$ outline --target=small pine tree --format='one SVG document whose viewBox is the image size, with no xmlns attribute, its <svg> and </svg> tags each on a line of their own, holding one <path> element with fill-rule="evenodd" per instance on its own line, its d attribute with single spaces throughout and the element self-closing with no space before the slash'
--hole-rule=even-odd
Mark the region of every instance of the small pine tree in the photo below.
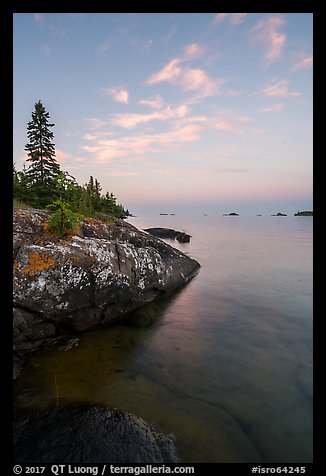
<svg viewBox="0 0 326 476">
<path fill-rule="evenodd" d="M 55 198 L 56 192 L 55 184 L 54 180 L 60 172 L 60 167 L 55 158 L 55 146 L 53 142 L 54 133 L 49 129 L 55 125 L 49 122 L 49 116 L 40 100 L 35 105 L 35 109 L 32 113 L 32 119 L 27 126 L 27 134 L 29 141 L 25 148 L 28 156 L 27 161 L 32 163 L 27 171 L 33 192 L 37 195 L 40 206 L 45 206 Z"/>
</svg>

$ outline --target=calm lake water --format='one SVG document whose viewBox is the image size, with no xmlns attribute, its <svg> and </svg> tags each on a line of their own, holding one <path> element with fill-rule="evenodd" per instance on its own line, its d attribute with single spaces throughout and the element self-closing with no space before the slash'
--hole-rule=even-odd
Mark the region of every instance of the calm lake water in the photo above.
<svg viewBox="0 0 326 476">
<path fill-rule="evenodd" d="M 133 217 L 128 220 L 139 228 L 162 226 L 184 231 L 193 236 L 188 244 L 164 240 L 201 262 L 200 273 L 184 288 L 149 305 L 157 318 L 149 328 L 138 328 L 121 324 L 82 335 L 79 346 L 68 352 L 48 351 L 32 355 L 15 384 L 16 405 L 38 407 L 51 404 L 80 401 L 106 404 L 127 410 L 157 424 L 163 432 L 175 434 L 179 454 L 184 462 L 312 462 L 312 288 L 313 219 L 309 217 L 215 217 L 211 216 L 185 217 L 176 216 Z"/>
</svg>

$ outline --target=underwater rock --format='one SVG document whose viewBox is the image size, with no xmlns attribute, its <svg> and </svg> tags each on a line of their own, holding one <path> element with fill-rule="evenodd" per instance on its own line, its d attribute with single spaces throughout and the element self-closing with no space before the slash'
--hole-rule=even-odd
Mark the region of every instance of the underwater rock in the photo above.
<svg viewBox="0 0 326 476">
<path fill-rule="evenodd" d="M 17 409 L 14 413 L 14 427 L 13 436 L 14 458 L 15 464 L 68 464 L 90 464 L 107 463 L 117 464 L 158 463 L 176 463 L 180 461 L 176 453 L 173 435 L 164 435 L 157 428 L 131 413 L 108 407 L 85 404 L 74 404 L 63 407 L 49 410 L 25 410 Z"/>
</svg>

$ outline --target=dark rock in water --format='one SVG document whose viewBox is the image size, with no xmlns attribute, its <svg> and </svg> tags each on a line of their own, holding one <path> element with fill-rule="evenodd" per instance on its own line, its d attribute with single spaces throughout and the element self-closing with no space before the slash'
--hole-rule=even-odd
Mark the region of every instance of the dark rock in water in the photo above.
<svg viewBox="0 0 326 476">
<path fill-rule="evenodd" d="M 177 239 L 179 242 L 184 243 L 190 242 L 191 235 L 189 235 L 183 232 L 174 230 L 175 229 L 162 228 L 156 227 L 158 228 L 151 228 L 145 229 L 143 230 L 154 236 L 161 238 L 174 239 L 172 240 Z"/>
<path fill-rule="evenodd" d="M 176 454 L 173 435 L 166 436 L 156 428 L 130 413 L 102 406 L 96 406 L 81 404 L 75 404 L 60 408 L 55 408 L 46 411 L 16 410 L 14 414 L 14 430 L 13 434 L 14 460 L 16 464 L 93 464 L 102 463 L 123 464 L 152 463 L 175 463 L 180 462 Z"/>
<path fill-rule="evenodd" d="M 234 212 L 229 213 L 228 214 L 226 213 L 222 215 L 224 216 L 239 216 L 239 214 Z"/>
<path fill-rule="evenodd" d="M 286 216 L 288 215 L 280 212 L 276 213 L 278 214 L 273 214 L 270 216 Z"/>
<path fill-rule="evenodd" d="M 161 240 L 147 234 L 121 219 L 113 219 L 107 222 L 89 218 L 85 219 L 77 234 L 59 238 L 50 233 L 47 224 L 49 215 L 46 211 L 17 209 L 14 212 L 14 258 L 13 267 L 14 339 L 15 349 L 18 359 L 22 358 L 24 353 L 34 350 L 49 339 L 73 332 L 80 332 L 106 324 L 124 316 L 127 311 L 131 311 L 150 301 L 160 294 L 173 290 L 183 285 L 196 275 L 200 267 L 199 263 Z"/>
</svg>

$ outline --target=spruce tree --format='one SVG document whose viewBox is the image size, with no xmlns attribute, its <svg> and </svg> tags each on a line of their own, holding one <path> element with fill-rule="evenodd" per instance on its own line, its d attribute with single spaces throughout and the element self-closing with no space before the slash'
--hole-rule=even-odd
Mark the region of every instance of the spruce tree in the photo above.
<svg viewBox="0 0 326 476">
<path fill-rule="evenodd" d="M 49 129 L 55 125 L 49 122 L 50 115 L 45 109 L 40 99 L 35 105 L 35 109 L 32 113 L 32 119 L 27 126 L 27 135 L 30 142 L 24 147 L 28 154 L 27 161 L 32 163 L 27 170 L 28 176 L 32 185 L 32 188 L 38 198 L 38 205 L 45 206 L 55 198 L 56 194 L 55 184 L 54 180 L 60 172 L 60 167 L 55 158 L 55 146 L 53 142 L 54 133 Z"/>
</svg>

